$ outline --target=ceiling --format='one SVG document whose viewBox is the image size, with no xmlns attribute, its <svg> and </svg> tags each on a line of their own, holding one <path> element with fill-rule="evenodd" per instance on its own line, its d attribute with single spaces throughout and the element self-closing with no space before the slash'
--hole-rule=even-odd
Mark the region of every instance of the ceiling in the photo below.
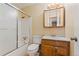
<svg viewBox="0 0 79 59">
<path fill-rule="evenodd" d="M 17 6 L 15 7 L 21 8 L 31 6 L 37 5 L 37 3 L 12 3 L 12 5 Z"/>
</svg>

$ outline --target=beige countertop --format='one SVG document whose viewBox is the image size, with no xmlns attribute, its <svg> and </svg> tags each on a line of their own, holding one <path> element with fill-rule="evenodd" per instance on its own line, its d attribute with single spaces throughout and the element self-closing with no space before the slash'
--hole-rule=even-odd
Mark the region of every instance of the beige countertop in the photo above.
<svg viewBox="0 0 79 59">
<path fill-rule="evenodd" d="M 53 40 L 59 40 L 66 41 L 70 41 L 70 39 L 63 36 L 56 36 L 46 35 L 42 37 L 42 39 L 46 39 Z"/>
</svg>

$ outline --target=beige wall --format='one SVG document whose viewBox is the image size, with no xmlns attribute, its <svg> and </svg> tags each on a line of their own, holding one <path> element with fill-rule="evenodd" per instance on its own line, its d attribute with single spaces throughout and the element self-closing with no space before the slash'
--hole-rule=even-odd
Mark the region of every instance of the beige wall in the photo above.
<svg viewBox="0 0 79 59">
<path fill-rule="evenodd" d="M 74 10 L 76 10 L 72 8 L 74 5 L 75 4 L 64 4 L 65 8 L 65 28 L 44 28 L 43 25 L 43 9 L 44 11 L 47 7 L 47 4 L 42 5 L 42 4 L 34 6 L 30 7 L 27 7 L 23 8 L 23 12 L 24 11 L 28 14 L 32 16 L 33 20 L 32 18 L 33 24 L 32 23 L 33 34 L 42 34 L 40 35 L 49 34 L 66 34 L 64 35 L 68 38 L 70 38 L 74 36 L 74 22 L 73 22 L 75 18 L 73 17 L 75 16 L 73 16 L 75 12 Z M 72 40 L 71 43 L 71 47 L 70 45 L 71 49 L 70 52 L 71 50 L 71 55 L 74 55 L 74 49 L 75 45 L 74 47 L 75 44 Z M 72 12 L 74 11 L 74 13 Z M 74 6 L 74 8 L 75 8 L 75 7 Z"/>
<path fill-rule="evenodd" d="M 42 5 L 41 3 L 40 5 L 29 7 L 27 7 L 23 8 L 23 12 L 24 11 L 28 14 L 32 16 L 32 20 L 33 22 L 32 27 L 33 31 L 32 29 L 33 33 L 34 34 L 38 34 L 42 35 L 47 34 L 55 34 L 53 35 L 58 34 L 65 34 L 66 37 L 69 38 L 74 36 L 74 32 L 73 27 L 74 26 L 73 23 L 73 17 L 72 13 L 73 11 L 72 4 L 64 4 L 65 8 L 65 28 L 44 28 L 43 25 L 43 9 L 44 11 L 47 7 L 47 4 Z M 71 49 L 70 52 L 71 50 L 71 55 L 74 55 L 74 42 L 71 42 Z"/>
<path fill-rule="evenodd" d="M 39 4 L 29 7 L 22 8 L 23 11 L 27 14 L 32 16 L 32 33 L 33 35 L 37 34 L 41 35 L 50 34 L 48 35 L 55 34 L 53 35 L 58 34 L 64 35 L 64 28 L 44 28 L 43 25 L 43 19 L 44 21 L 43 16 L 43 11 L 47 9 L 47 4 Z"/>
</svg>

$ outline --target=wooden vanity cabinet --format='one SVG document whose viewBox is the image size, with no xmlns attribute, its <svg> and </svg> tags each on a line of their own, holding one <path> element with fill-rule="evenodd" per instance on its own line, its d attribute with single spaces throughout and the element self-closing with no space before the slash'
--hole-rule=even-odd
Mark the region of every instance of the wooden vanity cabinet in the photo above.
<svg viewBox="0 0 79 59">
<path fill-rule="evenodd" d="M 68 41 L 53 40 L 43 39 L 42 40 L 40 48 L 40 55 L 43 56 L 69 56 L 70 54 L 70 42 Z"/>
<path fill-rule="evenodd" d="M 55 55 L 55 48 L 53 46 L 49 45 L 41 45 L 41 49 L 40 52 L 42 56 L 48 56 Z"/>
</svg>

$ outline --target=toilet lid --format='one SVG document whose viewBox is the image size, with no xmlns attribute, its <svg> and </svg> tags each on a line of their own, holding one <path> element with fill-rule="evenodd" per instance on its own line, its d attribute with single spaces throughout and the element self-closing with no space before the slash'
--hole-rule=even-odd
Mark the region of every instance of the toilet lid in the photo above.
<svg viewBox="0 0 79 59">
<path fill-rule="evenodd" d="M 32 44 L 28 46 L 28 50 L 34 50 L 38 48 L 40 46 L 37 44 Z"/>
</svg>

